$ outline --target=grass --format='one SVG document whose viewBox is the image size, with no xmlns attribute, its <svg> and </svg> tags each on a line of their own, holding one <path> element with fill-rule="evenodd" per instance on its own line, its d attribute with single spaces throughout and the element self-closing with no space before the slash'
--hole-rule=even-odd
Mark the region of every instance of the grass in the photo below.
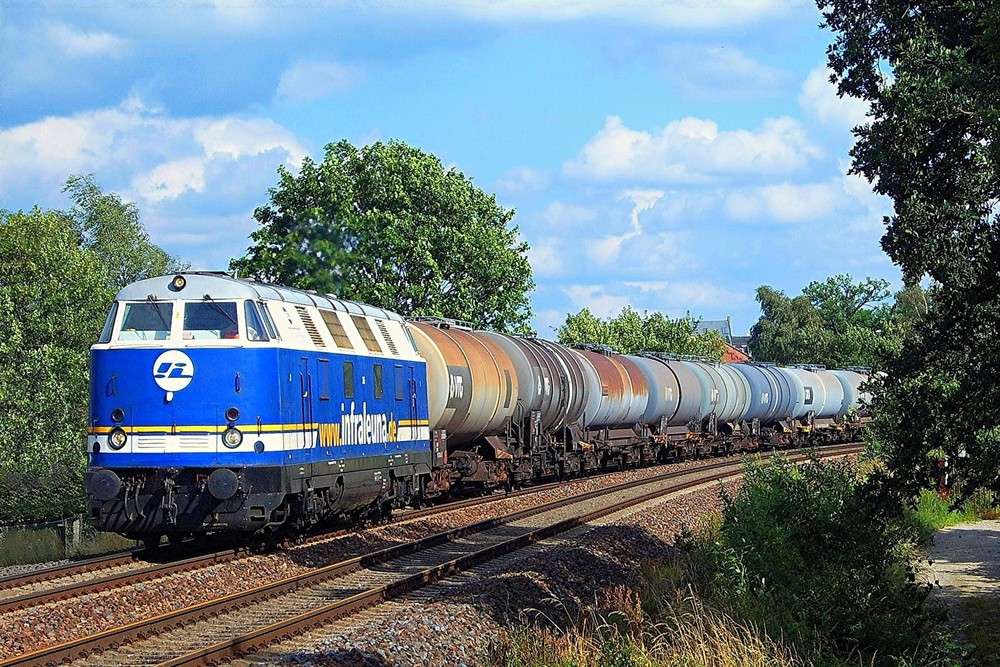
<svg viewBox="0 0 1000 667">
<path fill-rule="evenodd" d="M 982 667 L 1000 667 L 1000 628 L 997 624 L 997 619 L 1000 615 L 1000 596 L 983 596 L 966 599 L 961 604 L 965 622 L 963 629 L 976 649 L 974 654 Z"/>
<path fill-rule="evenodd" d="M 70 539 L 68 544 L 56 524 L 50 524 L 43 527 L 0 527 L 0 567 L 14 565 L 31 564 L 63 559 L 69 557 L 97 554 L 129 548 L 135 546 L 135 542 L 114 534 L 95 531 L 88 526 L 84 526 L 77 541 Z"/>
<path fill-rule="evenodd" d="M 918 498 L 914 509 L 909 509 L 905 512 L 905 516 L 918 533 L 920 541 L 925 543 L 937 531 L 950 526 L 977 521 L 980 517 L 980 512 L 974 508 L 970 508 L 968 503 L 960 510 L 951 509 L 951 502 L 934 491 L 924 490 Z"/>
<path fill-rule="evenodd" d="M 533 627 L 528 623 L 511 631 L 491 651 L 486 664 L 499 667 L 811 667 L 812 663 L 797 656 L 791 648 L 771 639 L 757 627 L 739 621 L 711 607 L 689 589 L 686 593 L 673 587 L 678 572 L 675 564 L 648 564 L 638 592 L 625 587 L 616 587 L 606 591 L 599 607 L 581 620 L 562 628 L 552 624 L 548 627 Z M 650 607 L 656 610 L 654 615 L 646 610 Z"/>
</svg>

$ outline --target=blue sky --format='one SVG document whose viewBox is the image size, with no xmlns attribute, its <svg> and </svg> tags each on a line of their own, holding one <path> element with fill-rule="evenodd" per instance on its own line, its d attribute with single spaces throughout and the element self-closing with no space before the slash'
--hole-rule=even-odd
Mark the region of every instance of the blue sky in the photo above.
<svg viewBox="0 0 1000 667">
<path fill-rule="evenodd" d="M 515 221 L 528 244 L 537 288 L 531 298 L 541 336 L 586 305 L 599 316 L 616 315 L 624 305 L 713 320 L 732 316 L 735 331 L 747 331 L 760 314 L 753 293 L 763 283 L 796 295 L 806 283 L 838 273 L 886 278 L 898 286 L 899 274 L 879 248 L 883 217 L 892 209 L 865 181 L 847 174 L 852 126 L 864 120 L 865 106 L 836 98 L 824 64 L 829 36 L 813 3 L 790 0 L 593 0 L 353 1 L 25 2 L 13 1 L 0 8 L 0 209 L 68 208 L 61 186 L 71 173 L 94 173 L 100 186 L 136 203 L 153 241 L 200 269 L 223 269 L 249 245 L 253 208 L 266 202 L 279 164 L 294 169 L 306 155 L 321 159 L 324 145 L 345 138 L 356 144 L 397 138 L 434 154 L 517 211 Z"/>
</svg>

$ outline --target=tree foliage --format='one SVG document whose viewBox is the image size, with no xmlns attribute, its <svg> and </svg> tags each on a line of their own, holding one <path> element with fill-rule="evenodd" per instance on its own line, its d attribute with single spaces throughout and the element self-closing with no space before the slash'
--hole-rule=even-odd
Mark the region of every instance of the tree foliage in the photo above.
<svg viewBox="0 0 1000 667">
<path fill-rule="evenodd" d="M 82 470 L 85 463 L 84 436 L 87 424 L 89 347 L 99 333 L 112 293 L 106 288 L 98 258 L 81 247 L 72 220 L 63 213 L 35 209 L 28 213 L 0 214 L 0 321 L 5 322 L 0 342 L 0 408 L 0 473 L 0 521 L 39 519 L 78 510 L 82 497 Z"/>
<path fill-rule="evenodd" d="M 899 328 L 895 323 L 897 305 L 890 307 L 887 301 L 890 293 L 887 280 L 868 278 L 855 282 L 848 273 L 831 277 L 822 282 L 811 282 L 798 297 L 790 297 L 768 286 L 757 288 L 757 299 L 761 306 L 761 317 L 751 330 L 750 348 L 754 359 L 788 364 L 817 363 L 831 367 L 878 366 L 898 348 L 900 337 Z M 912 298 L 914 292 L 903 290 L 904 298 Z"/>
<path fill-rule="evenodd" d="M 71 177 L 67 185 L 76 203 L 71 212 L 33 210 L 13 212 L 0 211 L 0 322 L 0 416 L 0 523 L 23 522 L 58 518 L 82 509 L 89 385 L 89 346 L 96 341 L 119 282 L 152 274 L 173 265 L 164 252 L 150 244 L 131 205 L 123 204 L 117 196 L 101 192 L 90 177 Z"/>
<path fill-rule="evenodd" d="M 626 306 L 618 316 L 602 319 L 595 317 L 587 307 L 576 314 L 568 314 L 564 324 L 557 329 L 558 341 L 565 345 L 590 344 L 605 345 L 622 354 L 633 354 L 644 351 L 652 351 L 703 357 L 720 360 L 725 351 L 725 343 L 717 331 L 697 332 L 698 321 L 688 317 L 672 320 L 658 312 L 640 313 L 630 306 Z"/>
<path fill-rule="evenodd" d="M 148 234 L 141 223 L 138 208 L 132 203 L 123 201 L 117 194 L 103 192 L 96 183 L 93 175 L 71 175 L 62 190 L 69 193 L 74 205 L 69 212 L 81 241 L 81 246 L 97 258 L 107 278 L 106 285 L 115 291 L 136 281 L 184 270 L 189 267 L 150 242 Z"/>
<path fill-rule="evenodd" d="M 927 276 L 934 286 L 933 298 L 903 351 L 889 366 L 876 408 L 880 439 L 895 480 L 910 494 L 936 476 L 932 458 L 943 452 L 967 493 L 981 485 L 1000 490 L 1000 434 L 995 413 L 986 407 L 1000 401 L 1000 357 L 996 345 L 1000 322 L 1000 299 L 997 278 L 1000 273 L 1000 232 L 995 211 L 1000 197 L 1000 97 L 1000 52 L 997 48 L 1000 7 L 993 3 L 952 0 L 931 3 L 891 0 L 818 0 L 819 7 L 836 37 L 827 54 L 840 92 L 870 103 L 869 123 L 857 128 L 852 170 L 869 178 L 876 191 L 893 199 L 895 213 L 887 219 L 882 245 L 911 286 Z"/>
<path fill-rule="evenodd" d="M 446 169 L 437 158 L 399 141 L 380 142 L 358 149 L 346 141 L 327 145 L 324 160 L 319 164 L 307 158 L 298 174 L 279 168 L 279 184 L 270 190 L 271 203 L 258 208 L 254 214 L 261 227 L 252 234 L 254 244 L 243 258 L 233 260 L 230 267 L 241 275 L 334 294 L 410 315 L 437 316 L 469 321 L 479 327 L 503 331 L 526 331 L 531 313 L 527 294 L 534 286 L 526 255 L 528 244 L 518 240 L 517 228 L 510 225 L 515 212 L 505 209 L 454 168 Z"/>
</svg>

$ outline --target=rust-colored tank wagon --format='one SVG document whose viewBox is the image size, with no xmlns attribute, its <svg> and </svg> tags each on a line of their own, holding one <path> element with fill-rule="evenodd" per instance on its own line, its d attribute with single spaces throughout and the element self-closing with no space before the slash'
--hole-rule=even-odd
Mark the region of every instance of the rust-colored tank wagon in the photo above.
<svg viewBox="0 0 1000 667">
<path fill-rule="evenodd" d="M 667 363 L 650 357 L 624 356 L 635 365 L 644 376 L 648 389 L 648 401 L 642 422 L 657 430 L 662 425 L 667 426 L 672 423 L 680 405 L 681 396 L 680 383 L 677 376 Z"/>
<path fill-rule="evenodd" d="M 446 430 L 451 445 L 469 442 L 483 435 L 492 435 L 502 431 L 508 418 L 514 416 L 519 389 L 517 371 L 510 359 L 501 347 L 478 332 L 420 322 L 410 322 L 409 326 L 414 335 L 418 350 L 427 362 L 428 386 L 436 389 L 428 398 L 430 428 Z"/>
<path fill-rule="evenodd" d="M 575 353 L 595 371 L 593 375 L 587 374 L 587 411 L 585 415 L 586 428 L 626 427 L 641 423 L 648 403 L 648 385 L 640 369 L 620 355 L 608 354 L 575 348 Z"/>
<path fill-rule="evenodd" d="M 645 375 L 639 365 L 635 362 L 633 357 L 618 354 L 612 356 L 614 361 L 620 364 L 627 374 L 631 384 L 631 391 L 629 395 L 629 405 L 622 424 L 629 427 L 638 424 L 647 424 L 645 417 L 650 400 L 650 387 Z"/>
<path fill-rule="evenodd" d="M 480 336 L 484 337 L 503 349 L 516 371 L 518 392 L 517 397 L 518 408 L 513 418 L 519 421 L 525 419 L 533 412 L 540 412 L 542 431 L 550 432 L 563 428 L 576 418 L 582 404 L 579 396 L 574 402 L 573 392 L 579 393 L 577 385 L 562 359 L 540 341 L 490 332 L 479 332 Z"/>
</svg>

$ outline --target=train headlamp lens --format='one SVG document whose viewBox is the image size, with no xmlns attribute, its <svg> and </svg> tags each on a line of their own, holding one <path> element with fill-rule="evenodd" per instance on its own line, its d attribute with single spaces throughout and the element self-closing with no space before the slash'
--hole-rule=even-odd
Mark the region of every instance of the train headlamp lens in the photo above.
<svg viewBox="0 0 1000 667">
<path fill-rule="evenodd" d="M 127 441 L 127 436 L 124 430 L 120 428 L 114 428 L 109 433 L 107 441 L 110 448 L 114 450 L 119 450 L 123 448 Z"/>
<path fill-rule="evenodd" d="M 175 291 L 179 291 L 183 289 L 186 285 L 186 280 L 184 276 L 180 275 L 176 275 L 171 282 L 171 289 Z"/>
<path fill-rule="evenodd" d="M 226 410 L 225 416 L 228 422 L 234 422 L 238 420 L 240 414 L 239 410 L 235 407 L 231 407 Z"/>
<path fill-rule="evenodd" d="M 112 421 L 118 424 L 122 423 L 125 416 L 124 412 L 121 408 L 117 408 L 112 411 L 111 416 Z"/>
<path fill-rule="evenodd" d="M 243 437 L 242 433 L 238 429 L 230 427 L 224 432 L 222 437 L 223 443 L 226 447 L 233 449 L 237 448 L 241 444 Z"/>
</svg>

